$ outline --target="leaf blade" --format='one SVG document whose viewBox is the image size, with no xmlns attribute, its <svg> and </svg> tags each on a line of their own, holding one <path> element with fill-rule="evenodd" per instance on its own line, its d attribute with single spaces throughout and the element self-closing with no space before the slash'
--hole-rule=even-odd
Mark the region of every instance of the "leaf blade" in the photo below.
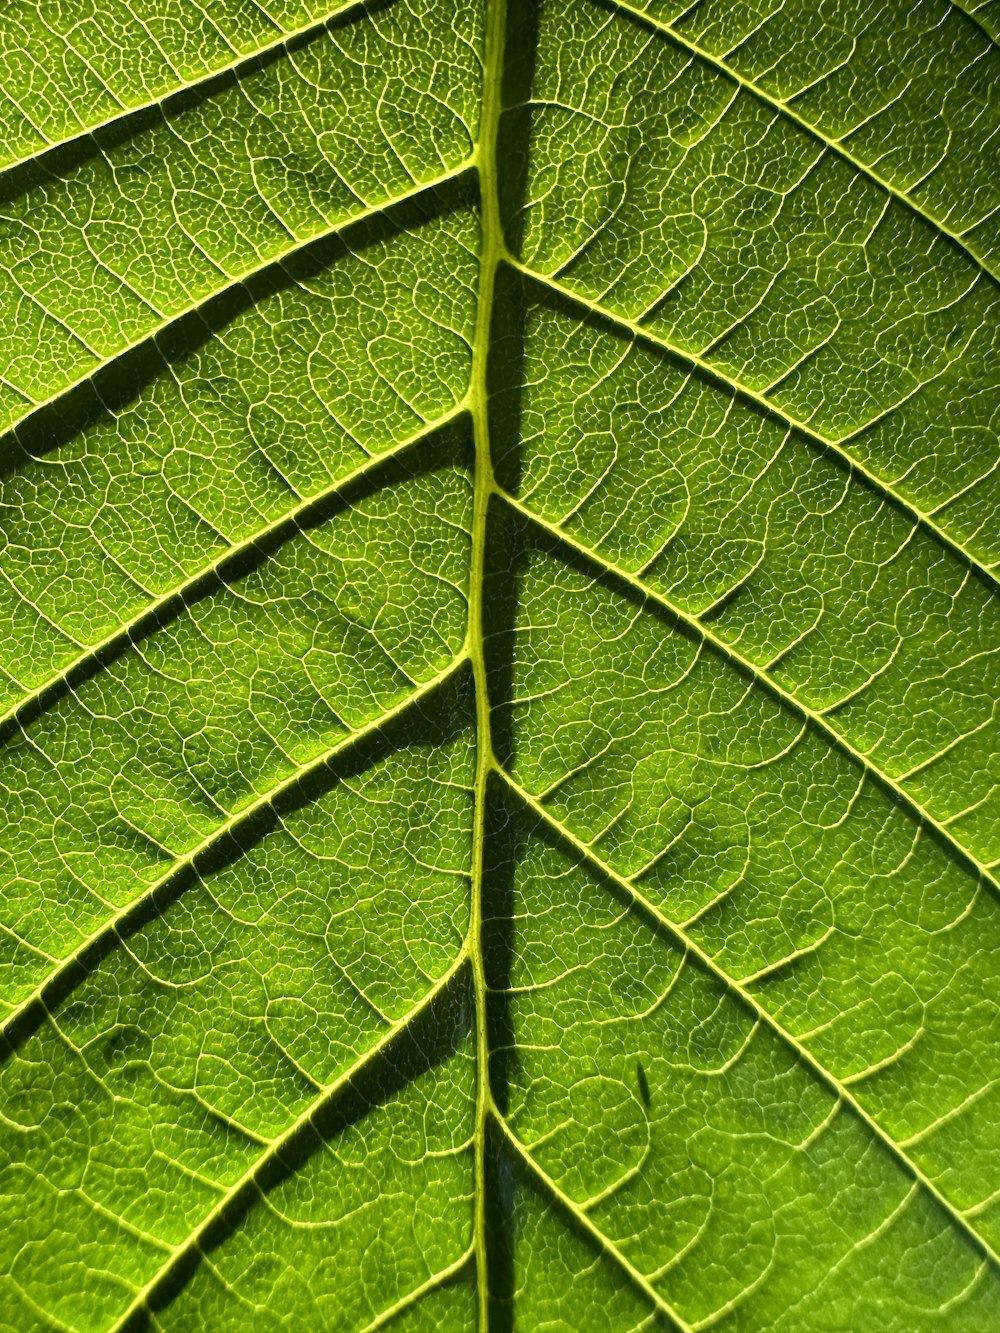
<svg viewBox="0 0 1000 1333">
<path fill-rule="evenodd" d="M 845 0 L 834 22 L 799 5 L 518 0 L 450 9 L 438 0 L 388 0 L 336 10 L 231 4 L 161 32 L 152 11 L 46 9 L 8 24 L 11 169 L 0 174 L 6 325 L 0 394 L 2 740 L 0 982 L 8 1007 L 0 1065 L 0 1265 L 10 1328 L 202 1327 L 726 1329 L 984 1331 L 1000 1318 L 997 1119 L 997 615 L 993 113 L 988 15 L 924 0 L 900 23 Z M 33 127 L 16 108 L 32 44 L 42 62 Z"/>
</svg>

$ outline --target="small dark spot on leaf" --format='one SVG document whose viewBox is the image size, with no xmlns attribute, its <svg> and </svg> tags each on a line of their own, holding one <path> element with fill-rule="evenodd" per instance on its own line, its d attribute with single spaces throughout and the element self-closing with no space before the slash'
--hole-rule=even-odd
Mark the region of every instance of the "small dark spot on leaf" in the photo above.
<svg viewBox="0 0 1000 1333">
<path fill-rule="evenodd" d="M 646 1074 L 641 1061 L 637 1059 L 636 1066 L 636 1071 L 639 1090 L 644 1104 L 648 1108 L 651 1102 L 650 1090 Z"/>
</svg>

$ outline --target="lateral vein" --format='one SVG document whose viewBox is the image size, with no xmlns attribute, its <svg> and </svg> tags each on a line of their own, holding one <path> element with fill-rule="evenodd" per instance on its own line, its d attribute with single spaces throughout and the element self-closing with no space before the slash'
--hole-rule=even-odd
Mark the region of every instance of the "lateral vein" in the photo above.
<svg viewBox="0 0 1000 1333">
<path fill-rule="evenodd" d="M 814 728 L 836 749 L 866 774 L 942 845 L 977 882 L 986 883 L 1000 899 L 1000 881 L 990 868 L 961 843 L 947 826 L 932 815 L 918 800 L 853 744 L 821 714 L 799 699 L 764 669 L 742 654 L 695 615 L 685 611 L 645 582 L 577 540 L 559 526 L 545 519 L 506 491 L 499 491 L 503 501 L 517 513 L 574 554 L 588 561 L 603 574 L 626 586 L 685 626 L 769 692 L 776 700 Z"/>
<path fill-rule="evenodd" d="M 723 58 L 712 53 L 668 24 L 643 11 L 627 0 L 594 0 L 602 8 L 618 14 L 634 25 L 657 34 L 678 48 L 711 66 L 758 101 L 796 125 L 827 151 L 832 152 L 943 236 L 973 265 L 995 283 L 1000 277 L 970 246 L 963 236 L 917 203 L 907 191 L 895 185 L 858 157 L 838 139 L 832 138 L 790 106 L 788 102 L 769 93 L 751 79 L 742 74 Z"/>
<path fill-rule="evenodd" d="M 172 315 L 164 317 L 139 338 L 128 343 L 46 398 L 27 402 L 23 414 L 7 425 L 0 439 L 15 438 L 34 417 L 64 400 L 82 386 L 94 382 L 113 365 L 144 347 L 158 347 L 158 339 L 181 322 L 203 314 L 229 293 L 259 277 L 279 270 L 291 260 L 317 246 L 358 229 L 382 216 L 434 193 L 450 183 L 472 174 L 474 157 L 470 156 L 455 167 L 430 180 L 415 184 L 412 188 L 349 215 L 291 244 L 269 258 L 237 274 L 225 274 L 225 281 L 205 296 Z"/>
<path fill-rule="evenodd" d="M 31 994 L 7 1015 L 0 1027 L 0 1063 L 15 1053 L 24 1039 L 18 1033 L 25 1018 L 38 1006 L 48 1015 L 48 1000 L 62 982 L 69 981 L 71 991 L 88 975 L 87 958 L 116 936 L 121 939 L 129 933 L 129 927 L 140 922 L 149 906 L 165 896 L 169 905 L 171 889 L 178 887 L 183 875 L 192 874 L 197 881 L 200 862 L 224 839 L 238 834 L 257 816 L 310 777 L 346 755 L 393 722 L 410 712 L 456 677 L 466 664 L 468 655 L 464 650 L 453 662 L 391 709 L 327 749 L 310 762 L 296 769 L 286 778 L 215 829 L 195 847 L 174 861 L 169 870 L 114 915 L 67 956 Z"/>
<path fill-rule="evenodd" d="M 610 1240 L 539 1165 L 509 1127 L 507 1120 L 495 1109 L 493 1115 L 508 1145 L 541 1188 L 558 1207 L 571 1216 L 576 1224 L 585 1231 L 593 1242 L 643 1295 L 658 1313 L 666 1317 L 677 1333 L 694 1333 L 694 1329 L 680 1315 L 659 1293 L 646 1276 L 632 1264 L 616 1244 Z"/>
<path fill-rule="evenodd" d="M 0 748 L 8 739 L 54 705 L 95 669 L 105 669 L 126 649 L 145 638 L 149 630 L 226 585 L 236 576 L 226 569 L 230 565 L 238 569 L 241 559 L 258 547 L 267 546 L 265 560 L 286 545 L 329 502 L 358 483 L 404 457 L 468 412 L 465 401 L 404 441 L 375 456 L 315 494 L 306 498 L 283 516 L 258 529 L 223 552 L 219 557 L 146 605 L 140 612 L 98 643 L 85 649 L 61 670 L 23 697 L 19 702 L 0 717 Z"/>
<path fill-rule="evenodd" d="M 765 396 L 729 376 L 710 361 L 696 353 L 683 349 L 638 323 L 578 293 L 558 279 L 538 272 L 508 253 L 503 257 L 510 267 L 580 310 L 586 316 L 597 319 L 638 343 L 692 367 L 733 395 L 753 404 L 768 417 L 797 434 L 818 452 L 835 460 L 860 482 L 901 513 L 959 561 L 994 593 L 1000 593 L 1000 572 L 982 562 L 963 544 L 948 534 L 932 517 L 906 498 L 890 484 L 882 480 L 851 453 L 845 444 L 873 426 L 873 420 L 840 442 L 831 440 L 806 423 L 786 412 Z"/>
<path fill-rule="evenodd" d="M 294 43 L 305 42 L 318 35 L 335 20 L 363 13 L 368 9 L 365 0 L 345 0 L 317 19 L 287 31 L 243 54 L 222 63 L 203 74 L 189 79 L 178 78 L 176 84 L 161 95 L 128 105 L 118 102 L 122 109 L 81 128 L 65 137 L 49 141 L 39 148 L 0 166 L 0 182 L 5 175 L 40 159 L 54 151 L 67 148 L 88 138 L 111 126 L 119 124 L 159 106 L 166 114 L 172 101 L 187 96 L 218 79 L 231 76 L 238 80 L 258 62 Z M 41 137 L 42 132 L 33 124 Z"/>
<path fill-rule="evenodd" d="M 642 918 L 654 923 L 690 953 L 713 978 L 738 997 L 743 1003 L 842 1103 L 848 1106 L 914 1181 L 927 1191 L 944 1213 L 993 1267 L 1000 1273 L 1000 1256 L 957 1206 L 953 1204 L 907 1153 L 863 1106 L 845 1083 L 828 1070 L 748 989 L 730 976 L 683 928 L 672 921 L 629 880 L 619 874 L 590 847 L 575 836 L 505 770 L 497 770 L 515 796 L 568 847 L 629 899 Z"/>
<path fill-rule="evenodd" d="M 459 973 L 466 961 L 468 949 L 464 946 L 445 974 L 406 1015 L 381 1036 L 378 1041 L 331 1084 L 324 1088 L 288 1129 L 275 1139 L 236 1183 L 228 1189 L 189 1238 L 174 1248 L 171 1256 L 135 1297 L 129 1306 L 112 1327 L 110 1333 L 122 1333 L 139 1312 L 150 1307 L 159 1292 L 169 1285 L 174 1275 L 192 1253 L 201 1249 L 214 1225 L 245 1196 L 252 1196 L 266 1167 L 340 1094 L 364 1071 L 376 1064 L 388 1048 L 430 1008 Z M 374 1329 L 381 1328 L 394 1311 L 389 1311 L 368 1327 Z M 467 1260 L 464 1254 L 454 1267 L 458 1269 Z"/>
</svg>

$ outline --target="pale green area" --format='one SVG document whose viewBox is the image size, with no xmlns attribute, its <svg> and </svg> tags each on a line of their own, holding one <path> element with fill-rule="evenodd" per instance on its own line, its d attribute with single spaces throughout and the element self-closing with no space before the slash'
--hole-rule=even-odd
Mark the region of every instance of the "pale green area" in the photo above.
<svg viewBox="0 0 1000 1333">
<path fill-rule="evenodd" d="M 648 0 L 387 0 L 367 5 L 22 0 L 0 29 L 0 1024 L 0 1333 L 121 1329 L 493 1333 L 995 1333 L 1000 1327 L 1000 286 L 1000 68 L 995 4 Z"/>
</svg>

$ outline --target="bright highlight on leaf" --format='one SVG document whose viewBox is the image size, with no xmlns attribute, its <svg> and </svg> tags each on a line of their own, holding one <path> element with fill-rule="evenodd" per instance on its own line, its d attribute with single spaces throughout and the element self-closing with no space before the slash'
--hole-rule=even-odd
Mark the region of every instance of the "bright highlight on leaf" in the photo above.
<svg viewBox="0 0 1000 1333">
<path fill-rule="evenodd" d="M 1000 1319 L 1000 32 L 995 0 L 700 0 L 369 0 L 329 9 L 317 0 L 9 0 L 0 21 L 0 1176 L 0 1333 L 59 1330 L 477 1330 L 482 1332 L 997 1333 Z"/>
</svg>

